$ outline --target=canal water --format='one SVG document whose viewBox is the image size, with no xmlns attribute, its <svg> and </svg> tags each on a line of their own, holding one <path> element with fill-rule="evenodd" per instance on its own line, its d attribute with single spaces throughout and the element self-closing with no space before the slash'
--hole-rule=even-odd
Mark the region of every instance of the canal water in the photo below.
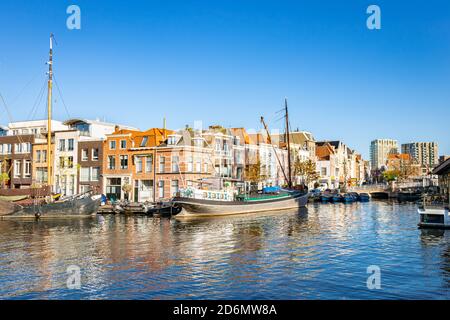
<svg viewBox="0 0 450 320">
<path fill-rule="evenodd" d="M 145 217 L 102 216 L 86 219 L 47 221 L 0 221 L 0 298 L 7 299 L 450 299 L 450 231 L 425 231 L 417 229 L 416 205 L 374 201 L 368 203 L 340 204 L 311 204 L 305 211 L 195 220 L 164 219 Z M 80 269 L 80 289 L 67 288 L 67 280 L 72 274 L 67 273 L 67 268 L 72 265 Z M 367 280 L 374 273 L 367 273 L 370 265 L 380 269 L 380 289 L 368 289 Z"/>
</svg>

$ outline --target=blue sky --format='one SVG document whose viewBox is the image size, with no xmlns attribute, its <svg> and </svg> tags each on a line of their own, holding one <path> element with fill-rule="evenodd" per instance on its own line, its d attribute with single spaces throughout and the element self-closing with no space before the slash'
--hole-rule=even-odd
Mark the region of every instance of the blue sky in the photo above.
<svg viewBox="0 0 450 320">
<path fill-rule="evenodd" d="M 282 107 L 284 96 L 288 97 L 292 127 L 311 131 L 317 139 L 341 139 L 367 157 L 370 140 L 377 138 L 395 138 L 401 143 L 413 141 L 438 141 L 441 154 L 450 154 L 450 2 L 445 0 L 411 1 L 212 1 L 189 1 L 15 0 L 1 0 L 0 8 L 0 91 L 12 110 L 14 121 L 45 117 L 45 100 L 41 101 L 35 114 L 30 112 L 45 79 L 49 32 L 55 33 L 55 75 L 71 117 L 96 118 L 136 126 L 142 129 L 161 125 L 164 116 L 170 128 L 179 128 L 201 119 L 205 125 L 218 124 L 260 129 L 259 117 L 264 114 L 271 128 L 283 128 L 277 112 Z M 366 9 L 372 3 L 381 7 L 381 30 L 368 30 L 366 26 Z M 76 3 L 81 9 L 81 30 L 66 29 L 67 7 Z M 64 119 L 69 116 L 55 87 L 55 118 Z M 0 124 L 9 122 L 5 112 L 0 110 Z"/>
</svg>

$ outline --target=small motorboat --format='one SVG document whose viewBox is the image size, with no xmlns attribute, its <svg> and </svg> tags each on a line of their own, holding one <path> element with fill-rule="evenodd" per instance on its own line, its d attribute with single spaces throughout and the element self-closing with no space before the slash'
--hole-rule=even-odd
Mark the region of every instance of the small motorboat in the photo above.
<svg viewBox="0 0 450 320">
<path fill-rule="evenodd" d="M 340 194 L 336 194 L 332 196 L 332 200 L 334 203 L 341 202 L 342 202 L 343 198 L 344 197 Z"/>
<path fill-rule="evenodd" d="M 365 202 L 370 201 L 370 195 L 367 193 L 360 193 L 359 196 L 361 202 Z"/>
<path fill-rule="evenodd" d="M 333 195 L 329 194 L 322 194 L 320 198 L 322 202 L 328 202 L 332 201 Z"/>
<path fill-rule="evenodd" d="M 343 202 L 346 203 L 351 203 L 356 201 L 354 195 L 350 194 L 351 193 L 347 193 L 343 195 Z"/>
<path fill-rule="evenodd" d="M 360 199 L 360 195 L 356 192 L 349 192 L 349 194 L 353 196 L 355 200 L 355 201 L 359 201 Z"/>
<path fill-rule="evenodd" d="M 155 205 L 148 208 L 146 214 L 149 215 L 158 215 L 164 217 L 169 217 L 174 216 L 178 214 L 182 211 L 182 207 L 179 205 L 171 203 L 166 203 L 160 202 L 155 204 Z"/>
</svg>

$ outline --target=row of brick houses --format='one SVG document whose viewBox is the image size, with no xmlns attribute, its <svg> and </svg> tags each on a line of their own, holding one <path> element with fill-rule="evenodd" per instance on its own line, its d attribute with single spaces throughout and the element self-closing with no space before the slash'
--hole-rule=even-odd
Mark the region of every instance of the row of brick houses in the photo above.
<svg viewBox="0 0 450 320">
<path fill-rule="evenodd" d="M 221 126 L 211 126 L 205 129 L 187 127 L 177 131 L 158 128 L 153 128 L 143 131 L 136 128 L 93 120 L 79 119 L 70 119 L 64 122 L 52 121 L 52 141 L 50 154 L 47 149 L 47 140 L 46 120 L 31 121 L 11 123 L 0 131 L 0 171 L 11 177 L 3 181 L 0 193 L 23 193 L 27 190 L 45 186 L 48 180 L 47 161 L 51 160 L 53 192 L 69 196 L 91 190 L 104 194 L 111 200 L 126 199 L 137 202 L 168 200 L 182 188 L 193 187 L 204 187 L 219 179 L 221 183 L 238 184 L 245 180 L 245 173 L 250 165 L 260 164 L 261 185 L 282 185 L 286 183 L 285 174 L 282 169 L 287 167 L 286 135 L 274 132 L 270 140 L 266 133 L 249 132 L 244 128 L 225 128 Z M 337 187 L 346 179 L 354 179 L 359 182 L 365 179 L 365 163 L 361 156 L 340 141 L 316 142 L 311 133 L 300 131 L 290 133 L 291 161 L 315 161 L 321 181 L 327 181 L 330 187 Z M 299 177 L 294 177 L 295 183 L 303 183 Z"/>
</svg>

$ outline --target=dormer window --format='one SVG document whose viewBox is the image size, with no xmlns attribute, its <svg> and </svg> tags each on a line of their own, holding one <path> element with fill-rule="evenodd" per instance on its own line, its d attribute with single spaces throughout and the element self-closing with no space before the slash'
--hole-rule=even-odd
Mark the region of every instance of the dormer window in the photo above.
<svg viewBox="0 0 450 320">
<path fill-rule="evenodd" d="M 194 138 L 193 141 L 195 147 L 202 147 L 203 145 L 203 138 Z"/>
<path fill-rule="evenodd" d="M 168 137 L 168 145 L 176 145 L 178 141 L 178 136 L 172 135 Z"/>
<path fill-rule="evenodd" d="M 141 142 L 140 147 L 145 147 L 147 144 L 148 140 L 148 136 L 144 136 Z"/>
</svg>

